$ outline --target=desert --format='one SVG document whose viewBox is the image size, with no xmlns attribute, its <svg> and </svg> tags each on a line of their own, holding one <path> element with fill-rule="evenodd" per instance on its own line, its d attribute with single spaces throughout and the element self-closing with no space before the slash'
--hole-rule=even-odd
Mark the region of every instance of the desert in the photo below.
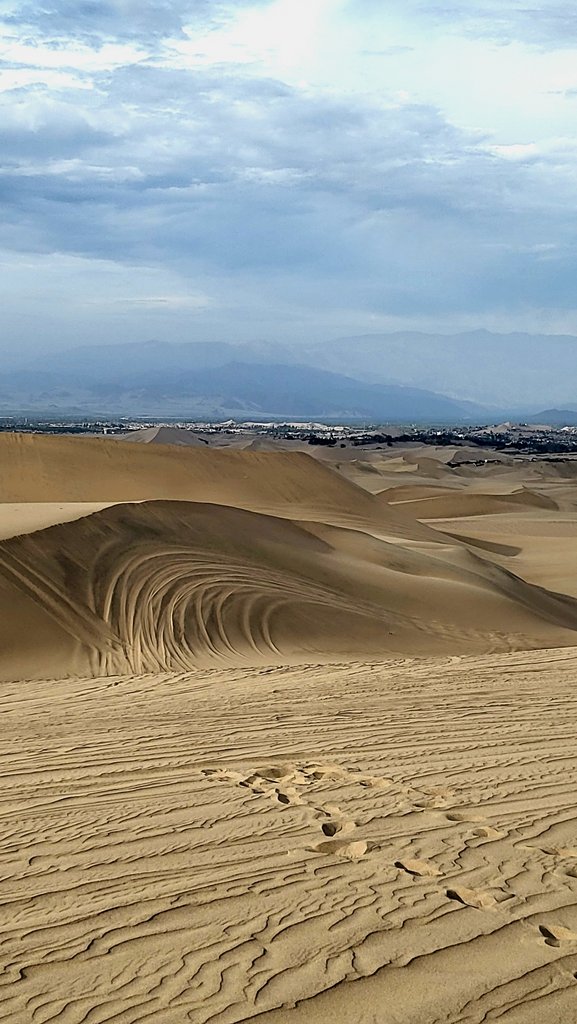
<svg viewBox="0 0 577 1024">
<path fill-rule="evenodd" d="M 139 445 L 109 438 L 0 434 L 0 650 L 2 873 L 0 1019 L 12 1022 L 138 1022 L 226 1024 L 255 1019 L 272 1024 L 419 1024 L 498 1021 L 515 1024 L 577 1020 L 577 699 L 577 463 L 497 456 L 478 466 L 454 450 L 414 445 L 345 450 L 275 443 L 211 446 L 152 434 Z"/>
<path fill-rule="evenodd" d="M 4 0 L 0 19 L 0 1024 L 577 1024 L 577 220 L 577 12 L 569 0 L 443 0 Z"/>
</svg>

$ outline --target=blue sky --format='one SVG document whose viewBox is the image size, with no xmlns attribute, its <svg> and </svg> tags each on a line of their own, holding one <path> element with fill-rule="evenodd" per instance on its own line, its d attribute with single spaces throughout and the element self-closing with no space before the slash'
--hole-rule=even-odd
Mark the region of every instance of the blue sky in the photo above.
<svg viewBox="0 0 577 1024">
<path fill-rule="evenodd" d="M 452 332 L 469 328 L 577 333 L 577 134 L 577 10 L 570 3 L 439 2 L 368 0 L 262 0 L 255 2 L 160 0 L 6 0 L 0 3 L 0 194 L 1 198 L 0 247 L 3 351 L 146 339 L 316 341 L 346 334 L 411 329 Z"/>
</svg>

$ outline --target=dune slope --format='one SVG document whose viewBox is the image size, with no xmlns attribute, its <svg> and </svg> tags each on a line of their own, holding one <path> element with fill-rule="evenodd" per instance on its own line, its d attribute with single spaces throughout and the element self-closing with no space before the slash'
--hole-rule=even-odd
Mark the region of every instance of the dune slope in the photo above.
<svg viewBox="0 0 577 1024">
<path fill-rule="evenodd" d="M 181 671 L 212 663 L 247 664 L 380 656 L 492 650 L 574 643 L 577 601 L 528 584 L 440 535 L 435 542 L 386 540 L 359 530 L 280 518 L 209 503 L 148 502 L 111 506 L 78 520 L 0 542 L 0 593 L 5 611 L 0 624 L 1 671 L 3 678 L 37 677 L 49 670 L 57 675 Z"/>
<path fill-rule="evenodd" d="M 394 497 L 393 502 L 402 505 L 406 511 L 412 512 L 417 518 L 427 520 L 488 515 L 507 511 L 518 514 L 525 509 L 536 508 L 550 510 L 557 510 L 557 504 L 552 498 L 524 487 L 520 490 L 505 494 L 478 493 L 474 492 L 456 493 L 452 492 L 421 497 L 403 498 Z M 385 500 L 392 500 L 384 490 L 379 496 Z"/>
<path fill-rule="evenodd" d="M 188 446 L 119 443 L 115 440 L 87 437 L 58 437 L 0 433 L 0 457 L 2 468 L 0 483 L 0 502 L 115 502 L 160 499 L 202 501 L 279 513 L 290 507 L 289 517 L 296 509 L 357 515 L 369 515 L 379 508 L 370 496 L 305 453 L 246 451 L 230 448 L 209 449 L 205 446 Z"/>
</svg>

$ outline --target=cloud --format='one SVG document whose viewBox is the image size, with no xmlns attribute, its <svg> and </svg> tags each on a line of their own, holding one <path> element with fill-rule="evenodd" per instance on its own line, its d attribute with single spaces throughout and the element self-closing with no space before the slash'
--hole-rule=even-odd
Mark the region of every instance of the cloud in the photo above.
<svg viewBox="0 0 577 1024">
<path fill-rule="evenodd" d="M 0 95 L 0 202 L 0 245 L 7 251 L 37 254 L 41 259 L 93 261 L 104 281 L 103 264 L 115 267 L 128 291 L 110 300 L 117 315 L 176 314 L 212 317 L 227 309 L 232 331 L 242 319 L 292 317 L 353 317 L 486 315 L 553 303 L 557 309 L 572 308 L 576 258 L 573 231 L 566 211 L 576 205 L 575 146 L 561 134 L 547 141 L 496 139 L 488 132 L 456 125 L 438 104 L 400 88 L 365 93 L 340 86 L 337 70 L 331 87 L 278 77 L 250 60 L 199 62 L 170 42 L 184 37 L 194 49 L 195 33 L 218 32 L 248 5 L 228 3 L 68 3 L 61 0 L 49 6 L 19 6 L 5 20 L 10 31 L 19 24 L 28 49 L 54 77 L 66 69 L 66 79 L 23 80 Z M 423 25 L 455 18 L 458 28 L 485 30 L 498 5 L 487 2 L 457 12 L 456 5 L 409 6 L 408 13 Z M 406 60 L 414 64 L 422 50 L 393 40 L 370 61 Z M 150 297 L 125 285 L 139 270 L 153 275 Z M 502 19 L 521 24 L 524 7 L 500 8 Z M 74 279 L 78 294 L 87 288 L 85 272 Z M 371 0 L 356 0 L 357 16 Z M 23 70 L 16 61 L 6 74 Z M 83 69 L 81 56 L 92 55 Z M 164 274 L 160 288 L 154 274 Z"/>
<path fill-rule="evenodd" d="M 186 26 L 217 25 L 228 19 L 239 4 L 231 0 L 140 0 L 49 0 L 44 4 L 25 2 L 16 5 L 1 19 L 6 26 L 26 30 L 46 39 L 75 39 L 90 44 L 106 39 L 152 41 L 169 37 L 176 38 L 183 35 Z"/>
<path fill-rule="evenodd" d="M 306 92 L 272 80 L 247 78 L 241 70 L 188 72 L 135 65 L 95 79 L 92 93 L 25 91 L 6 125 L 0 183 L 6 213 L 0 239 L 12 245 L 18 230 L 24 246 L 103 259 L 170 264 L 180 269 L 244 276 L 254 272 L 264 281 L 297 273 L 315 275 L 318 290 L 339 275 L 346 279 L 341 287 L 380 304 L 379 296 L 395 296 L 396 305 L 418 301 L 424 306 L 450 305 L 463 291 L 463 270 L 482 267 L 483 257 L 467 255 L 467 246 L 482 247 L 505 230 L 523 236 L 525 220 L 532 217 L 535 233 L 554 212 L 539 194 L 539 180 L 551 172 L 550 162 L 517 151 L 515 162 L 476 133 L 458 131 L 435 108 L 412 104 L 388 104 Z M 565 200 L 572 198 L 567 177 Z"/>
<path fill-rule="evenodd" d="M 140 261 L 242 277 L 255 273 L 263 283 L 296 273 L 314 276 L 318 292 L 342 276 L 341 290 L 382 305 L 381 295 L 406 306 L 415 301 L 435 309 L 462 300 L 464 273 L 483 273 L 483 257 L 495 265 L 495 253 L 484 249 L 496 237 L 525 237 L 528 221 L 538 237 L 552 217 L 566 220 L 561 200 L 574 202 L 566 153 L 564 178 L 557 153 L 541 159 L 532 149 L 501 152 L 476 133 L 458 131 L 435 108 L 412 104 L 388 104 L 306 92 L 272 80 L 250 80 L 240 70 L 184 72 L 137 65 L 95 80 L 95 92 L 46 97 L 42 92 L 24 95 L 24 113 L 16 117 L 3 142 L 4 166 L 0 180 L 6 211 L 3 240 L 8 245 L 18 225 L 27 246 L 102 259 Z M 539 183 L 557 173 L 557 201 L 543 200 Z"/>
<path fill-rule="evenodd" d="M 419 19 L 435 21 L 456 31 L 463 31 L 475 37 L 484 36 L 502 43 L 518 41 L 542 48 L 569 48 L 577 46 L 577 11 L 574 5 L 566 0 L 559 2 L 552 0 L 531 5 L 524 0 L 509 0 L 508 4 L 500 0 L 483 0 L 479 2 L 446 2 L 439 4 L 430 4 L 417 0 L 409 0 L 409 8 Z"/>
<path fill-rule="evenodd" d="M 436 3 L 429 0 L 406 0 L 395 12 L 394 22 L 412 22 L 414 27 L 423 29 L 436 25 L 451 34 L 465 34 L 475 38 L 483 37 L 501 43 L 520 42 L 541 48 L 563 49 L 577 46 L 577 10 L 571 0 L 544 0 L 532 3 L 525 0 L 446 0 Z M 384 11 L 393 6 L 384 4 L 382 0 L 347 0 L 347 9 L 351 18 L 356 21 L 367 17 L 382 21 Z"/>
</svg>

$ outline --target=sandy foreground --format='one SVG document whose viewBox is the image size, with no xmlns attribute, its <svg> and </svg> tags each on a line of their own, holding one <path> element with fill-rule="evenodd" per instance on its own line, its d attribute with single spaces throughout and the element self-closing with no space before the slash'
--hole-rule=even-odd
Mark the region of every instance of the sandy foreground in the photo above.
<svg viewBox="0 0 577 1024">
<path fill-rule="evenodd" d="M 140 1024 L 228 1024 L 257 1018 L 271 1024 L 478 1024 L 495 1019 L 510 1024 L 576 1024 L 577 1015 L 577 466 L 499 459 L 490 465 L 459 464 L 464 455 L 449 450 L 269 452 L 0 435 L 0 823 L 0 1020 L 25 1024 Z"/>
<path fill-rule="evenodd" d="M 339 1021 L 419 1024 L 436 1021 L 570 1022 L 577 1019 L 577 693 L 577 651 L 567 650 L 415 664 L 358 664 L 266 670 L 206 671 L 193 675 L 49 682 L 2 687 L 2 899 L 0 1018 L 7 1021 L 236 1022 L 257 1017 L 272 1024 Z"/>
</svg>

